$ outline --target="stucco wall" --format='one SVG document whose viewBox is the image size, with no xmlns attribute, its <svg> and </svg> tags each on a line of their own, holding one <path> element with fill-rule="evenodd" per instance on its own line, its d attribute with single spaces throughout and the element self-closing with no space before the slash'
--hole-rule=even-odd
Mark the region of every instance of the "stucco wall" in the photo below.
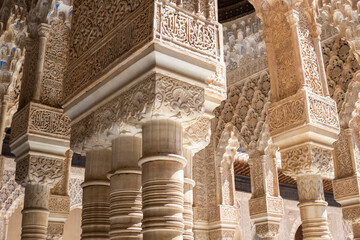
<svg viewBox="0 0 360 240">
<path fill-rule="evenodd" d="M 298 202 L 290 200 L 284 200 L 284 215 L 282 221 L 281 220 L 280 232 L 278 240 L 294 240 L 296 231 L 301 223 L 299 210 L 297 206 Z M 238 231 L 236 234 L 236 240 L 251 240 L 258 239 L 255 236 L 255 229 L 251 222 L 249 215 L 248 202 L 249 198 L 252 197 L 250 193 L 241 192 L 237 191 L 236 194 L 237 203 L 239 207 L 240 215 L 241 219 L 239 224 Z M 351 229 L 342 219 L 342 215 L 341 208 L 333 207 L 328 207 L 328 218 L 330 226 L 329 227 L 334 240 L 345 240 L 350 239 L 351 233 Z"/>
</svg>

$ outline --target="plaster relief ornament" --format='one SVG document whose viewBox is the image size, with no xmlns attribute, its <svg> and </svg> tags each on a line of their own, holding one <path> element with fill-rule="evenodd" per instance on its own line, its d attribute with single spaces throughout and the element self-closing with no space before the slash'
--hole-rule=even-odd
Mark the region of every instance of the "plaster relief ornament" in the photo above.
<svg viewBox="0 0 360 240">
<path fill-rule="evenodd" d="M 326 214 L 309 214 L 310 209 L 314 212 L 325 213 L 327 204 L 322 197 L 323 193 L 322 178 L 331 174 L 332 170 L 332 158 L 333 144 L 337 139 L 340 129 L 340 124 L 335 101 L 329 97 L 323 57 L 321 53 L 320 37 L 321 27 L 316 21 L 318 14 L 317 1 L 278 1 L 254 0 L 250 2 L 254 5 L 257 14 L 264 24 L 264 29 L 262 35 L 267 47 L 271 80 L 272 103 L 267 110 L 268 117 L 269 133 L 274 144 L 278 146 L 281 153 L 282 166 L 286 174 L 296 179 L 300 198 L 299 206 L 303 225 L 303 233 L 305 237 L 321 236 L 325 239 L 331 239 Z M 316 187 L 307 194 L 310 178 Z M 316 227 L 311 227 L 316 221 Z"/>
<path fill-rule="evenodd" d="M 81 152 L 82 144 L 91 144 L 92 139 L 99 139 L 98 136 L 102 135 L 109 136 L 111 141 L 111 136 L 106 132 L 113 131 L 117 131 L 113 129 L 121 127 L 125 125 L 133 125 L 140 121 L 144 120 L 151 115 L 165 115 L 173 118 L 196 119 L 196 115 L 204 113 L 204 90 L 200 88 L 171 78 L 160 74 L 155 74 L 136 85 L 129 90 L 122 93 L 117 97 L 107 103 L 72 127 L 72 145 L 76 150 Z M 206 128 L 206 122 L 202 123 L 194 121 L 193 123 L 202 125 Z"/>
</svg>

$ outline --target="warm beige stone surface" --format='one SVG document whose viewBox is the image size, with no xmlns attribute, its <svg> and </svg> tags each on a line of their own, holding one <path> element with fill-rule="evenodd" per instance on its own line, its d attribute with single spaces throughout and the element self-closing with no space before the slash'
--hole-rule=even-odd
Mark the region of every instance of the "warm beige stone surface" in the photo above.
<svg viewBox="0 0 360 240">
<path fill-rule="evenodd" d="M 64 230 L 63 240 L 80 240 L 81 232 L 81 215 L 82 211 L 81 208 L 75 208 L 70 211 L 70 214 L 67 219 L 65 223 Z"/>
<path fill-rule="evenodd" d="M 86 155 L 87 159 L 86 164 L 84 184 L 82 183 L 83 190 L 82 213 L 82 232 L 81 239 L 109 239 L 110 222 L 109 218 L 110 204 L 110 183 L 107 177 L 107 173 L 110 171 L 111 167 L 112 154 L 111 150 L 103 149 L 95 149 L 93 150 L 89 150 Z"/>
<path fill-rule="evenodd" d="M 141 138 L 136 136 L 128 136 L 124 135 L 119 137 L 112 142 L 112 154 L 111 173 L 109 174 L 110 184 L 110 239 L 142 239 L 141 226 L 142 216 L 141 179 L 141 170 L 138 165 L 138 160 L 141 156 Z"/>
<path fill-rule="evenodd" d="M 16 240 L 20 240 L 21 238 L 21 228 L 22 216 L 21 212 L 23 208 L 21 207 L 23 206 L 19 206 L 15 211 L 9 220 L 8 231 L 7 235 L 7 239 Z"/>
<path fill-rule="evenodd" d="M 142 229 L 144 239 L 155 240 L 164 240 L 168 239 L 183 240 L 184 224 L 184 220 L 183 216 L 184 208 L 184 170 L 187 160 L 182 155 L 182 127 L 180 122 L 171 120 L 150 120 L 143 125 L 143 144 L 142 157 L 139 161 L 142 171 L 142 198 L 143 216 Z"/>
<path fill-rule="evenodd" d="M 355 239 L 360 239 L 360 191 L 359 168 L 360 111 L 359 34 L 360 4 L 350 0 L 322 1 L 279 0 L 250 0 L 257 12 L 238 20 L 224 24 L 225 48 L 223 44 L 223 30 L 218 21 L 218 5 L 216 0 L 170 0 L 46 1 L 42 0 L 26 1 L 1 0 L 0 6 L 0 150 L 6 127 L 11 127 L 10 149 L 16 158 L 12 165 L 0 156 L 0 178 L 3 184 L 0 190 L 0 240 L 18 240 L 17 231 L 22 231 L 22 239 L 50 240 L 78 239 L 82 223 L 82 239 L 219 240 L 238 239 L 253 240 L 256 234 L 266 240 L 292 240 L 301 222 L 305 240 L 350 238 L 351 228 Z M 238 150 L 248 157 L 240 160 L 249 163 L 252 187 L 250 194 L 235 192 L 234 161 Z M 299 202 L 283 200 L 279 194 L 278 169 L 298 183 Z M 79 170 L 75 178 L 69 177 L 70 144 L 73 151 L 87 155 L 86 172 Z M 342 205 L 342 209 L 329 207 L 325 201 L 322 180 L 336 177 L 333 186 L 335 199 Z M 83 205 L 82 211 L 74 209 L 68 220 L 69 209 Z M 19 218 L 19 205 L 24 207 L 23 215 Z M 22 219 L 22 228 L 15 222 Z"/>
</svg>

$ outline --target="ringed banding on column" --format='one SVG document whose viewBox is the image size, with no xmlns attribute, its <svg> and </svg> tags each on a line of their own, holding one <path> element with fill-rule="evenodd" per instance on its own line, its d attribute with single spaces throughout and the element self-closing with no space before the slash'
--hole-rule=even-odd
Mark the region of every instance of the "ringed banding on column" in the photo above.
<svg viewBox="0 0 360 240">
<path fill-rule="evenodd" d="M 110 203 L 110 239 L 116 239 L 122 235 L 140 237 L 147 239 L 183 239 L 183 235 L 191 237 L 191 212 L 187 209 L 184 222 L 184 169 L 188 161 L 183 155 L 183 135 L 189 127 L 202 122 L 201 118 L 209 119 L 213 117 L 212 111 L 225 96 L 226 86 L 222 56 L 222 30 L 216 19 L 216 14 L 209 13 L 197 15 L 184 9 L 180 1 L 162 1 L 146 0 L 140 3 L 130 4 L 128 10 L 116 21 L 119 25 L 111 25 L 114 31 L 109 32 L 106 38 L 100 36 L 80 46 L 79 41 L 85 33 L 77 31 L 84 24 L 80 20 L 85 12 L 81 12 L 82 2 L 74 2 L 72 46 L 70 53 L 71 63 L 67 73 L 67 81 L 64 85 L 64 107 L 72 122 L 72 132 L 71 143 L 73 151 L 84 154 L 87 148 L 95 143 L 104 147 L 111 146 L 116 147 L 117 138 L 130 135 L 142 137 L 142 154 L 137 153 L 139 158 L 138 167 L 141 167 L 142 189 L 142 226 L 140 235 L 139 230 L 140 211 L 136 213 L 136 217 L 127 217 L 120 212 L 121 199 L 115 193 L 125 186 L 117 186 L 115 179 L 124 175 L 122 166 L 116 166 L 115 155 L 121 160 L 127 153 L 113 153 L 113 167 L 109 175 L 111 192 Z M 175 37 L 180 29 L 173 29 L 167 22 L 180 15 L 191 22 L 188 27 L 198 32 L 194 37 L 208 42 L 202 46 L 195 44 L 192 35 Z M 131 190 L 135 207 L 139 197 L 135 197 L 137 185 Z M 132 169 L 139 170 L 132 159 Z M 133 172 L 136 182 L 141 178 Z M 99 56 L 99 52 L 108 53 L 110 49 L 110 53 Z M 118 38 L 124 44 L 118 44 Z M 187 134 L 198 134 L 193 131 Z M 214 8 L 206 8 L 211 12 Z"/>
<path fill-rule="evenodd" d="M 142 239 L 141 224 L 143 216 L 142 212 L 141 181 L 141 169 L 138 164 L 138 161 L 141 157 L 142 151 L 140 134 L 120 134 L 117 138 L 112 141 L 112 156 L 111 171 L 108 175 L 110 182 L 110 239 Z"/>
</svg>

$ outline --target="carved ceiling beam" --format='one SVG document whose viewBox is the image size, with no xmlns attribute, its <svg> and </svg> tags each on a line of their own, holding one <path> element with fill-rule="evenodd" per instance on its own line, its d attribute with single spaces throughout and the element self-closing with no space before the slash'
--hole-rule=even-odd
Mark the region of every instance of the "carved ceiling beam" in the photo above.
<svg viewBox="0 0 360 240">
<path fill-rule="evenodd" d="M 340 127 L 336 104 L 329 96 L 323 60 L 320 45 L 320 26 L 316 23 L 317 11 L 317 1 L 306 0 L 304 1 L 255 0 L 251 1 L 264 25 L 263 37 L 266 43 L 271 81 L 272 102 L 268 112 L 269 133 L 273 141 L 280 149 L 284 174 L 290 175 L 297 180 L 300 203 L 299 206 L 303 224 L 303 231 L 305 239 L 331 239 L 327 221 L 326 210 L 327 204 L 324 199 L 323 193 L 322 178 L 328 175 L 333 170 L 332 163 L 332 144 L 337 138 Z M 314 212 L 322 213 L 313 215 Z"/>
</svg>

